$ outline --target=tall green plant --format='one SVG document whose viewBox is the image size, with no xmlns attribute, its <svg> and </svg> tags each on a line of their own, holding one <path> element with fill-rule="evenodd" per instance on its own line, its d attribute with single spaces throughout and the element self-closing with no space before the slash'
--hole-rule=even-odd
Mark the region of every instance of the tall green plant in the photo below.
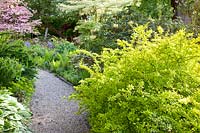
<svg viewBox="0 0 200 133">
<path fill-rule="evenodd" d="M 200 101 L 198 97 L 200 96 L 200 91 L 199 87 L 200 83 L 200 76 L 199 72 L 200 68 L 199 63 L 200 56 L 199 52 L 200 48 L 198 44 L 200 39 L 200 37 L 196 38 L 192 38 L 192 34 L 186 33 L 183 29 L 173 34 L 164 33 L 162 27 L 158 27 L 157 32 L 147 28 L 147 26 L 139 26 L 134 29 L 130 42 L 121 40 L 118 40 L 119 49 L 104 49 L 101 55 L 92 55 L 96 61 L 92 68 L 82 65 L 82 68 L 84 68 L 90 72 L 91 77 L 83 80 L 79 86 L 75 87 L 76 93 L 71 96 L 81 101 L 80 102 L 81 107 L 89 112 L 89 120 L 92 132 L 127 132 L 125 133 L 139 132 L 200 132 L 200 112 Z"/>
<path fill-rule="evenodd" d="M 105 14 L 109 14 L 115 13 L 122 10 L 124 6 L 129 5 L 132 3 L 132 0 L 125 0 L 121 1 L 111 0 L 78 0 L 80 1 L 74 0 L 68 0 L 69 4 L 60 4 L 61 9 L 65 11 L 70 11 L 72 10 L 79 11 L 81 18 L 78 22 L 76 27 L 75 28 L 75 32 L 76 30 L 79 34 L 79 36 L 78 37 L 74 39 L 79 45 L 82 48 L 84 48 L 88 50 L 93 50 L 93 48 L 91 48 L 91 40 L 94 40 L 96 37 L 95 33 L 100 29 L 101 25 L 101 15 Z M 97 45 L 93 46 L 96 47 Z"/>
</svg>

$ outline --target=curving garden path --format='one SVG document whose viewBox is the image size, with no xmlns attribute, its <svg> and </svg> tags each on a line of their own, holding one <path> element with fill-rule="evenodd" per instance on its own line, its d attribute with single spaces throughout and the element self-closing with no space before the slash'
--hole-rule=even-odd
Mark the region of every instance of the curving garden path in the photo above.
<svg viewBox="0 0 200 133">
<path fill-rule="evenodd" d="M 35 87 L 36 89 L 31 102 L 31 110 L 33 114 L 32 123 L 33 124 L 29 127 L 33 130 L 34 133 L 88 133 L 89 131 L 88 123 L 87 123 L 85 114 L 79 115 L 75 115 L 78 110 L 78 103 L 73 101 L 70 101 L 66 98 L 74 91 L 72 86 L 64 82 L 47 71 L 39 70 L 38 77 L 37 82 L 36 80 Z"/>
</svg>

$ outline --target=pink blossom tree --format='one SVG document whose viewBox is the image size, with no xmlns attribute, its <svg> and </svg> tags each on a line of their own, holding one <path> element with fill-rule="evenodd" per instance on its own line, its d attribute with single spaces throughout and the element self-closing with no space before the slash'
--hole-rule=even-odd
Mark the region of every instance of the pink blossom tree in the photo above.
<svg viewBox="0 0 200 133">
<path fill-rule="evenodd" d="M 24 0 L 0 0 L 0 31 L 11 31 L 24 34 L 25 33 L 34 33 L 34 28 L 37 26 L 41 23 L 40 20 L 31 20 L 31 18 L 33 15 L 33 13 L 28 9 L 26 5 L 23 1 Z"/>
</svg>

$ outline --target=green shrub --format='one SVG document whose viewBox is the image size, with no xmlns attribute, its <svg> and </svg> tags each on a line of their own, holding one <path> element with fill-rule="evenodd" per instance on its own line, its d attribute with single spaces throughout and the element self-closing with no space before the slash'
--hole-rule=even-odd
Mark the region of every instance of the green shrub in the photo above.
<svg viewBox="0 0 200 133">
<path fill-rule="evenodd" d="M 24 102 L 28 102 L 26 101 L 30 98 L 33 91 L 33 78 L 35 77 L 36 71 L 36 67 L 32 57 L 32 51 L 24 46 L 23 42 L 19 40 L 15 41 L 11 40 L 11 35 L 7 33 L 1 33 L 0 38 L 0 87 L 4 86 L 5 87 L 17 97 L 19 101 Z"/>
<path fill-rule="evenodd" d="M 138 132 L 136 133 L 151 132 L 157 133 L 160 132 L 200 132 L 200 98 L 200 91 L 199 87 L 200 83 L 200 69 L 199 62 L 200 56 L 199 51 L 200 49 L 198 44 L 200 40 L 200 37 L 196 38 L 192 38 L 192 34 L 186 33 L 183 29 L 173 34 L 163 33 L 163 29 L 158 26 L 158 32 L 153 32 L 153 30 L 148 30 L 146 26 L 140 26 L 135 29 L 130 41 L 130 42 L 118 40 L 119 49 L 104 49 L 101 55 L 95 57 L 99 63 L 94 64 L 92 68 L 82 65 L 82 67 L 89 71 L 91 76 L 81 82 L 81 84 L 75 88 L 77 92 L 71 96 L 80 101 L 81 109 L 89 112 L 89 120 L 91 127 L 91 131 L 96 132 L 104 132 L 129 133 Z M 100 64 L 104 63 L 100 68 Z"/>
<path fill-rule="evenodd" d="M 26 102 L 26 103 L 30 102 L 30 99 L 34 91 L 33 82 L 33 80 L 30 80 L 26 78 L 22 77 L 21 79 L 15 82 L 13 82 L 11 83 L 11 87 L 8 88 L 9 91 L 13 93 L 12 97 L 13 96 L 18 98 L 16 99 L 20 102 Z"/>
<path fill-rule="evenodd" d="M 27 126 L 26 125 L 28 120 L 30 119 L 31 115 L 30 113 L 21 103 L 17 102 L 17 99 L 11 96 L 9 92 L 0 90 L 0 132 L 7 133 L 19 133 L 23 132 L 24 133 L 28 133 L 30 132 Z"/>
<path fill-rule="evenodd" d="M 0 86 L 9 86 L 12 81 L 15 81 L 21 77 L 22 69 L 23 68 L 21 64 L 15 60 L 8 58 L 4 58 L 0 57 Z"/>
<path fill-rule="evenodd" d="M 2 58 L 8 57 L 12 59 L 14 59 L 18 61 L 23 67 L 22 76 L 26 77 L 30 79 L 33 79 L 35 77 L 36 71 L 35 63 L 33 62 L 32 55 L 32 51 L 26 47 L 24 45 L 23 41 L 19 40 L 17 40 L 13 41 L 10 37 L 12 37 L 8 34 L 1 34 L 0 37 L 0 57 L 4 57 Z"/>
<path fill-rule="evenodd" d="M 33 92 L 33 80 L 28 79 L 24 77 L 22 77 L 23 68 L 21 64 L 15 60 L 8 58 L 4 58 L 0 57 L 0 86 L 1 86 L 7 87 L 7 89 L 14 94 L 13 96 L 17 97 L 19 102 L 27 102 L 31 96 Z"/>
<path fill-rule="evenodd" d="M 58 40 L 54 39 L 53 41 L 55 44 L 55 51 L 61 54 L 65 52 L 65 53 L 69 53 L 76 50 L 77 48 L 74 44 L 69 42 L 65 40 Z"/>
</svg>

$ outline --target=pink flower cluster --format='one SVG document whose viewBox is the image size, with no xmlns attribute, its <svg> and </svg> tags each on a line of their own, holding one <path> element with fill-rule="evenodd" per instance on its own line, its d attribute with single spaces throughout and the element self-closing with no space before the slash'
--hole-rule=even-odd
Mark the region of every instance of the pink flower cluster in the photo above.
<svg viewBox="0 0 200 133">
<path fill-rule="evenodd" d="M 0 0 L 0 31 L 12 31 L 20 33 L 34 33 L 34 29 L 36 26 L 41 24 L 40 20 L 31 20 L 31 18 L 33 15 L 33 13 L 29 10 L 27 8 L 25 3 L 21 0 Z"/>
</svg>

